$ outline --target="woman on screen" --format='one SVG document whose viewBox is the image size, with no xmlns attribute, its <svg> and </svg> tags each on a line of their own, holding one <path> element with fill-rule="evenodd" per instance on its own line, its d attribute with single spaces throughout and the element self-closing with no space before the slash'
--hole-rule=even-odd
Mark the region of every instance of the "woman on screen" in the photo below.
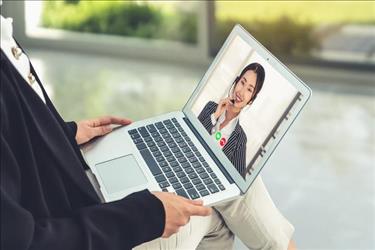
<svg viewBox="0 0 375 250">
<path fill-rule="evenodd" d="M 224 153 L 243 177 L 246 176 L 246 149 L 247 137 L 239 122 L 239 115 L 244 108 L 252 104 L 262 88 L 265 77 L 265 72 L 263 67 L 258 63 L 251 63 L 244 68 L 240 74 L 234 81 L 227 97 L 219 101 L 218 104 L 212 101 L 207 103 L 199 115 L 198 118 L 206 129 L 214 138 L 222 149 Z"/>
</svg>

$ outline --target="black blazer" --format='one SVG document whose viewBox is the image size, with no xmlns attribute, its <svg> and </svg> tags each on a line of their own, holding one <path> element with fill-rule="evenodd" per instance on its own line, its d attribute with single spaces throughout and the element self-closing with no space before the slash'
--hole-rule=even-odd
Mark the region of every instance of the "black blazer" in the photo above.
<svg viewBox="0 0 375 250">
<path fill-rule="evenodd" d="M 239 123 L 237 123 L 234 131 L 233 131 L 226 144 L 224 145 L 223 150 L 224 153 L 236 168 L 242 176 L 244 175 L 246 168 L 246 148 L 247 138 L 245 133 Z M 211 119 L 211 115 L 216 111 L 218 104 L 210 100 L 205 106 L 199 115 L 198 118 L 202 124 L 210 134 L 213 127 Z"/>
<path fill-rule="evenodd" d="M 82 250 L 86 249 L 95 250 L 120 250 L 129 249 L 139 244 L 161 236 L 164 228 L 165 214 L 162 203 L 154 196 L 147 191 L 138 192 L 118 201 L 102 204 L 84 172 L 85 165 L 75 140 L 76 128 L 76 123 L 65 123 L 56 110 L 41 85 L 46 101 L 46 105 L 23 78 L 1 49 L 1 93 L 0 97 L 1 109 L 1 181 L 0 185 L 1 197 L 1 250 L 22 250 L 26 249 L 51 250 Z M 31 65 L 32 74 L 40 81 Z"/>
</svg>

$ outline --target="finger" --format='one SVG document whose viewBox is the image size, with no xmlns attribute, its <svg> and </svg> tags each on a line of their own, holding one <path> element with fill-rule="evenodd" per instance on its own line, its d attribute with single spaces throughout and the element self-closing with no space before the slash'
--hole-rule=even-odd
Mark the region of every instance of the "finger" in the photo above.
<svg viewBox="0 0 375 250">
<path fill-rule="evenodd" d="M 100 126 L 113 124 L 122 125 L 127 125 L 131 123 L 132 122 L 130 119 L 117 117 L 115 116 L 103 116 L 105 117 L 101 117 L 96 119 L 94 119 L 93 125 L 94 123 L 94 127 Z"/>
<path fill-rule="evenodd" d="M 189 210 L 190 216 L 195 216 L 193 215 L 200 216 L 207 216 L 211 214 L 212 212 L 212 208 L 202 206 L 198 206 L 192 205 L 189 207 Z"/>
<path fill-rule="evenodd" d="M 94 137 L 97 136 L 102 136 L 106 134 L 107 134 L 112 131 L 112 128 L 109 126 L 98 126 L 100 127 L 96 127 L 92 129 L 93 133 L 94 133 Z"/>
</svg>

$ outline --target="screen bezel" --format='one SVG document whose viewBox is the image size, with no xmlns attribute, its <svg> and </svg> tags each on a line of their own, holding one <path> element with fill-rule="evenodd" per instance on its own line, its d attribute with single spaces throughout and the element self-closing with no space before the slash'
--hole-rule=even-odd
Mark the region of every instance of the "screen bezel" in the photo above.
<svg viewBox="0 0 375 250">
<path fill-rule="evenodd" d="M 183 109 L 183 112 L 203 139 L 208 145 L 212 151 L 232 178 L 242 193 L 246 192 L 256 178 L 279 143 L 310 97 L 311 95 L 311 89 L 274 56 L 265 48 L 238 23 L 233 29 L 207 71 L 197 86 Z M 198 118 L 192 111 L 192 107 L 207 83 L 209 78 L 216 67 L 220 62 L 228 47 L 237 36 L 241 38 L 264 59 L 291 84 L 301 93 L 300 100 L 293 107 L 293 113 L 288 118 L 283 121 L 279 127 L 278 132 L 271 146 L 267 150 L 263 157 L 257 164 L 257 168 L 246 181 L 235 168 L 223 152 L 218 146 L 198 119 Z"/>
</svg>

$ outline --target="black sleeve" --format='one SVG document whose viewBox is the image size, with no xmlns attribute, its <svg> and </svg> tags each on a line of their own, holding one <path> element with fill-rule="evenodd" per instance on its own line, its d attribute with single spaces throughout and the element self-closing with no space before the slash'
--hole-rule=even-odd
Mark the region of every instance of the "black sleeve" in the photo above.
<svg viewBox="0 0 375 250">
<path fill-rule="evenodd" d="M 72 121 L 68 122 L 65 122 L 67 128 L 68 128 L 70 139 L 74 139 L 75 142 L 75 138 L 77 131 L 77 126 L 76 122 Z"/>
<path fill-rule="evenodd" d="M 146 190 L 132 194 L 121 200 L 109 203 L 84 207 L 60 216 L 50 217 L 42 216 L 32 213 L 30 209 L 24 208 L 22 200 L 28 195 L 27 190 L 22 190 L 23 179 L 17 160 L 2 136 L 1 137 L 1 181 L 0 185 L 1 197 L 1 250 L 27 250 L 31 249 L 46 250 L 102 250 L 106 249 L 117 250 L 130 249 L 137 245 L 151 240 L 161 236 L 165 226 L 165 213 L 163 205 L 160 200 Z M 42 206 L 41 202 L 36 200 L 34 206 Z"/>
</svg>

